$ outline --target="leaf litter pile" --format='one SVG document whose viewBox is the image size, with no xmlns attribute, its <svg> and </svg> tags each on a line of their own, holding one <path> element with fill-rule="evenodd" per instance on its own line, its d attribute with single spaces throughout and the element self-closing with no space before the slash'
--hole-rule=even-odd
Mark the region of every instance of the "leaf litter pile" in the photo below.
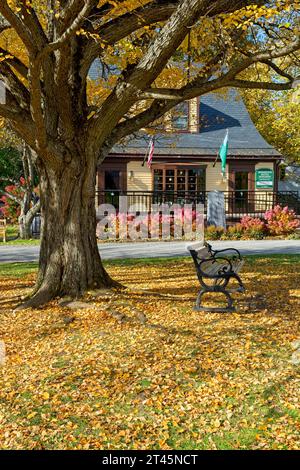
<svg viewBox="0 0 300 470">
<path fill-rule="evenodd" d="M 247 292 L 237 297 L 237 314 L 201 313 L 193 310 L 198 284 L 192 263 L 189 259 L 150 262 L 114 263 L 107 266 L 109 273 L 129 289 L 121 291 L 91 291 L 80 303 L 54 302 L 42 309 L 15 311 L 19 296 L 27 294 L 34 283 L 34 272 L 17 277 L 2 273 L 0 280 L 0 339 L 7 355 L 0 366 L 0 449 L 300 449 L 299 366 L 291 361 L 292 352 L 291 343 L 299 338 L 300 296 L 300 259 L 282 258 L 248 260 L 242 272 Z M 213 297 L 213 305 L 220 301 Z"/>
</svg>

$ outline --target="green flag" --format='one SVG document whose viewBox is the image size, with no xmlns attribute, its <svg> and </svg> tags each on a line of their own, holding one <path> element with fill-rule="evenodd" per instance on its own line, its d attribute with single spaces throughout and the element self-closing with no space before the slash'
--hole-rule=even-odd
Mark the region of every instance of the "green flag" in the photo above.
<svg viewBox="0 0 300 470">
<path fill-rule="evenodd" d="M 222 173 L 223 177 L 225 176 L 226 172 L 226 163 L 228 151 L 229 139 L 229 133 L 228 128 L 226 134 L 226 135 L 222 144 L 219 151 L 219 155 L 222 163 Z"/>
</svg>

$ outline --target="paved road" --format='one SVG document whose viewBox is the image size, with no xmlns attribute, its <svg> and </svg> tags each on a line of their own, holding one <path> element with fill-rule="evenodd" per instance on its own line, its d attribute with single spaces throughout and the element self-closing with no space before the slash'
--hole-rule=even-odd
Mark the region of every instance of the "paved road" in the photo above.
<svg viewBox="0 0 300 470">
<path fill-rule="evenodd" d="M 133 258 L 156 257 L 164 257 L 183 256 L 188 255 L 186 247 L 189 243 L 181 242 L 151 242 L 129 243 L 105 243 L 99 246 L 100 251 L 103 259 L 118 259 Z M 300 254 L 300 240 L 264 240 L 260 241 L 231 241 L 213 242 L 213 247 L 217 249 L 232 247 L 239 249 L 241 253 L 246 255 L 265 254 Z M 29 262 L 38 260 L 39 252 L 39 246 L 13 245 L 2 245 L 0 248 L 0 262 Z"/>
</svg>

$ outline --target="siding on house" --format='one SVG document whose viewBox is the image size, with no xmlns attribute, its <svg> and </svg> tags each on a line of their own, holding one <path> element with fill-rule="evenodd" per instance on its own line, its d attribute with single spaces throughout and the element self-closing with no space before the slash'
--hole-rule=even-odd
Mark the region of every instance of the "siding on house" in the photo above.
<svg viewBox="0 0 300 470">
<path fill-rule="evenodd" d="M 153 191 L 152 182 L 152 174 L 150 169 L 146 165 L 142 168 L 142 161 L 132 161 L 127 164 L 127 191 Z M 228 191 L 228 164 L 226 167 L 226 175 L 225 179 L 222 178 L 221 169 L 221 163 L 219 162 L 216 163 L 215 167 L 213 167 L 213 162 L 199 162 L 199 166 L 204 165 L 206 166 L 206 190 L 209 191 L 215 190 L 224 191 Z M 130 177 L 132 171 L 133 173 L 133 178 Z"/>
<path fill-rule="evenodd" d="M 213 167 L 213 163 L 208 163 L 206 170 L 206 191 L 211 191 L 215 190 L 222 191 L 228 191 L 228 165 L 226 165 L 226 175 L 224 179 L 225 180 L 223 180 L 221 172 L 221 162 L 217 162 L 215 166 L 216 167 Z"/>
<path fill-rule="evenodd" d="M 132 161 L 127 164 L 127 191 L 152 191 L 152 174 L 146 163 L 143 167 L 142 165 L 142 161 Z M 133 172 L 133 178 L 130 177 L 130 172 Z"/>
</svg>

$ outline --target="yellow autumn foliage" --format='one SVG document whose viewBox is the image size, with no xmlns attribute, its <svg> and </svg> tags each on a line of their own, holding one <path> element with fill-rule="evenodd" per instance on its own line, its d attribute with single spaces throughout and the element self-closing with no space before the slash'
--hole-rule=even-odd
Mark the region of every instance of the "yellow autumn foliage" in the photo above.
<svg viewBox="0 0 300 470">
<path fill-rule="evenodd" d="M 283 257 L 248 259 L 243 271 L 247 293 L 237 299 L 237 314 L 205 314 L 192 310 L 199 287 L 191 260 L 155 262 L 113 263 L 108 265 L 110 274 L 129 288 L 118 295 L 111 291 L 91 292 L 85 298 L 90 308 L 72 311 L 54 301 L 43 309 L 12 313 L 20 295 L 25 295 L 34 282 L 33 275 L 12 278 L 4 274 L 0 277 L 1 299 L 0 339 L 5 342 L 7 354 L 5 366 L 0 368 L 0 445 L 1 449 L 200 449 L 300 449 L 299 388 L 298 368 L 290 362 L 292 350 L 290 345 L 299 335 L 300 295 L 300 257 Z M 216 305 L 218 298 L 211 301 Z"/>
</svg>

